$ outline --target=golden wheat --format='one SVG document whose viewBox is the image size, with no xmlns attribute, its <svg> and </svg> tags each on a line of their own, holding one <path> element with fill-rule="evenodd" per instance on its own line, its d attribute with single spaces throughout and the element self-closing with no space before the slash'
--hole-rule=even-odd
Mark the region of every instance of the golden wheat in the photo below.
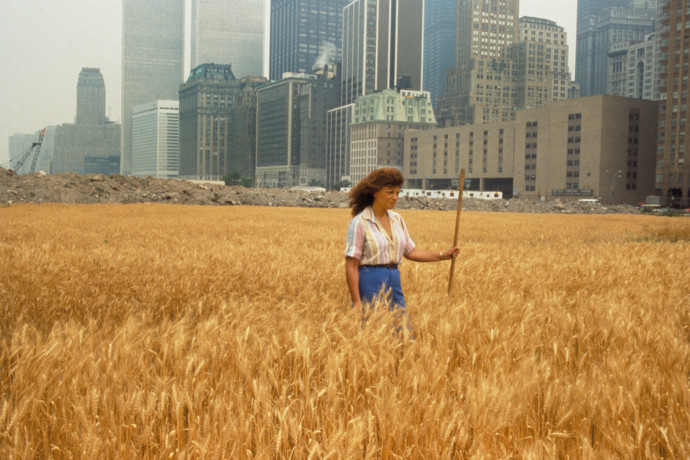
<svg viewBox="0 0 690 460">
<path fill-rule="evenodd" d="M 362 326 L 359 312 L 351 311 L 344 276 L 344 233 L 350 215 L 347 210 L 146 205 L 23 205 L 0 209 L 0 395 L 0 457 L 5 458 L 274 458 L 690 458 L 690 276 L 688 272 L 690 220 L 643 216 L 577 216 L 463 213 L 454 294 L 446 297 L 448 265 L 404 263 L 401 268 L 414 338 L 396 336 L 383 307 Z M 445 249 L 452 239 L 454 212 L 401 211 L 418 246 Z"/>
</svg>

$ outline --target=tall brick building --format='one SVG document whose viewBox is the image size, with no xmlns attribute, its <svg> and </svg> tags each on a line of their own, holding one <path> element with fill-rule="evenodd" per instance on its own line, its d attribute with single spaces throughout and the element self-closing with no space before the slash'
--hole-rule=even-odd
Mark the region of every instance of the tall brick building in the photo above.
<svg viewBox="0 0 690 460">
<path fill-rule="evenodd" d="M 658 139 L 656 161 L 656 193 L 664 196 L 666 203 L 673 206 L 687 207 L 689 203 L 690 187 L 690 168 L 685 156 L 686 151 L 690 150 L 690 140 L 685 136 L 687 120 L 688 87 L 690 56 L 690 5 L 688 0 L 660 0 L 661 14 L 661 61 Z"/>
</svg>

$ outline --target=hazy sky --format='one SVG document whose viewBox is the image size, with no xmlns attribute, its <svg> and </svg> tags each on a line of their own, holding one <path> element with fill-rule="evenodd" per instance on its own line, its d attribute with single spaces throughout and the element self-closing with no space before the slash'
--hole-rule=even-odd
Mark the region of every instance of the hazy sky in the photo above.
<svg viewBox="0 0 690 460">
<path fill-rule="evenodd" d="M 99 67 L 105 79 L 107 116 L 116 121 L 120 121 L 121 65 L 121 32 L 122 0 L 4 0 L 0 18 L 0 165 L 6 167 L 9 160 L 9 137 L 16 133 L 33 133 L 45 126 L 73 122 L 76 112 L 76 87 L 79 73 L 83 67 Z M 520 15 L 535 16 L 553 20 L 566 28 L 570 50 L 570 69 L 574 76 L 574 65 L 577 0 L 521 0 Z"/>
</svg>

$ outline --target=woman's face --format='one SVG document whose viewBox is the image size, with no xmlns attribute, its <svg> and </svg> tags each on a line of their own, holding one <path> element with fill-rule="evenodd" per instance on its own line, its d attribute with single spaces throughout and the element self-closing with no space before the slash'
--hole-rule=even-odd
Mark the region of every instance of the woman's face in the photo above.
<svg viewBox="0 0 690 460">
<path fill-rule="evenodd" d="M 373 206 L 379 209 L 383 209 L 388 210 L 394 208 L 398 199 L 400 190 L 400 186 L 387 186 L 374 193 L 374 202 Z"/>
</svg>

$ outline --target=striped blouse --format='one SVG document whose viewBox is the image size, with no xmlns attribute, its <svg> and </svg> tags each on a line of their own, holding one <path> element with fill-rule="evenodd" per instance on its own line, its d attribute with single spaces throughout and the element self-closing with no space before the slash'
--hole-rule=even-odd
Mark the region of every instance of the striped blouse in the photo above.
<svg viewBox="0 0 690 460">
<path fill-rule="evenodd" d="M 402 260 L 403 256 L 407 255 L 414 249 L 415 245 L 409 235 L 403 219 L 397 212 L 388 211 L 391 227 L 392 239 L 387 233 L 383 226 L 376 217 L 371 207 L 368 207 L 350 221 L 347 232 L 345 256 L 358 259 L 361 265 L 374 265 L 394 263 L 399 264 Z"/>
</svg>

